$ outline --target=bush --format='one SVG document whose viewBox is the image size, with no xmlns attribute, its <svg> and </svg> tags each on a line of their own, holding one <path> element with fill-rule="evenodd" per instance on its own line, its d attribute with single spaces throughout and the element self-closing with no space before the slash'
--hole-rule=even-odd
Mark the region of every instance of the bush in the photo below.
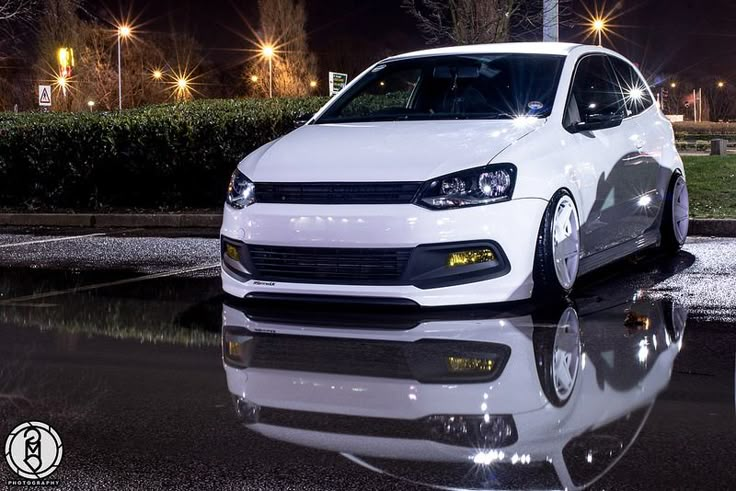
<svg viewBox="0 0 736 491">
<path fill-rule="evenodd" d="M 50 113 L 0 114 L 0 206 L 8 208 L 46 209 L 63 208 L 88 209 L 119 208 L 157 208 L 161 209 L 219 207 L 223 200 L 227 180 L 238 162 L 256 148 L 290 131 L 297 116 L 314 112 L 327 101 L 324 97 L 299 99 L 272 99 L 210 100 L 150 107 L 116 113 Z"/>
<path fill-rule="evenodd" d="M 674 130 L 678 141 L 688 141 L 701 140 L 710 142 L 710 140 L 720 138 L 729 140 L 736 139 L 736 123 L 706 122 L 682 122 L 680 123 L 673 123 Z"/>
</svg>

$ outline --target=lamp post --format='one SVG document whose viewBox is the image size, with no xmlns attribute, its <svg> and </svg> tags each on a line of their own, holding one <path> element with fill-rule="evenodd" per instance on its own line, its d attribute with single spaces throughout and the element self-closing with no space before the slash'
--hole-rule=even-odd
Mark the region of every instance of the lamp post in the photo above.
<svg viewBox="0 0 736 491">
<path fill-rule="evenodd" d="M 117 41 L 118 75 L 119 110 L 122 110 L 122 66 L 121 45 L 121 41 L 130 37 L 132 31 L 130 26 L 126 25 L 120 25 L 117 29 Z"/>
<path fill-rule="evenodd" d="M 273 98 L 273 58 L 275 54 L 275 48 L 271 45 L 264 45 L 261 50 L 262 56 L 268 60 L 269 66 L 269 98 Z"/>
<path fill-rule="evenodd" d="M 602 33 L 605 29 L 605 22 L 603 18 L 595 18 L 592 23 L 592 29 L 594 33 L 598 38 L 597 46 L 602 47 Z"/>
</svg>

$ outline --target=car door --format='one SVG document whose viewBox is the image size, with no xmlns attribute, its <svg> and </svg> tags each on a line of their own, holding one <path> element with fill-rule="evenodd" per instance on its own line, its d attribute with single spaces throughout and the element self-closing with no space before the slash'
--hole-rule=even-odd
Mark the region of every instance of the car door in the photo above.
<svg viewBox="0 0 736 491">
<path fill-rule="evenodd" d="M 633 66 L 625 60 L 611 55 L 610 60 L 614 69 L 623 97 L 626 113 L 626 120 L 631 132 L 630 138 L 634 141 L 638 154 L 626 162 L 616 179 L 617 190 L 622 207 L 622 228 L 627 230 L 631 238 L 639 237 L 657 224 L 657 220 L 666 195 L 670 174 L 670 170 L 659 165 L 666 134 L 647 84 Z"/>
<path fill-rule="evenodd" d="M 628 200 L 631 195 L 626 177 L 626 170 L 640 153 L 635 137 L 639 132 L 638 124 L 630 118 L 625 118 L 620 126 L 592 131 L 571 131 L 572 149 L 576 166 L 595 173 L 596 179 L 588 184 L 582 194 L 586 202 L 579 204 L 584 258 L 626 241 L 635 235 L 636 228 L 625 225 L 629 211 Z M 606 55 L 596 53 L 583 56 L 577 63 L 568 98 L 563 125 L 571 130 L 577 123 L 608 115 L 623 115 L 625 108 L 622 94 L 611 64 Z"/>
</svg>

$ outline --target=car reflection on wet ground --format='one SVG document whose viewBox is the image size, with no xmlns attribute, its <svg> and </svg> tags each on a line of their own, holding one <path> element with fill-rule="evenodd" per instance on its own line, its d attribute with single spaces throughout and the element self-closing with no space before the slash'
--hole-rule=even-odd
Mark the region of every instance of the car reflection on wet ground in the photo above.
<svg viewBox="0 0 736 491">
<path fill-rule="evenodd" d="M 571 302 L 542 306 L 522 304 L 432 310 L 240 302 L 219 293 L 216 239 L 189 233 L 161 239 L 121 230 L 112 234 L 0 235 L 0 441 L 19 423 L 31 420 L 49 422 L 64 440 L 64 458 L 54 477 L 63 489 L 158 489 L 427 489 L 426 485 L 452 489 L 565 488 L 666 489 L 723 488 L 736 481 L 736 468 L 728 463 L 736 455 L 734 389 L 736 242 L 695 237 L 675 261 L 644 255 L 584 279 Z M 13 478 L 9 467 L 0 461 L 0 483 Z"/>
</svg>

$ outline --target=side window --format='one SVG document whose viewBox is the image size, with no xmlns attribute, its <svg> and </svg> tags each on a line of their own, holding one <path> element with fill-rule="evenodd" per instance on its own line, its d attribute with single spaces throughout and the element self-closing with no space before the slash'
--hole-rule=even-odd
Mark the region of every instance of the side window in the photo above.
<svg viewBox="0 0 736 491">
<path fill-rule="evenodd" d="M 565 128 L 577 123 L 589 121 L 596 116 L 623 113 L 622 96 L 618 84 L 607 59 L 602 55 L 591 55 L 583 58 L 578 64 L 572 85 L 564 120 Z"/>
<path fill-rule="evenodd" d="M 617 57 L 609 57 L 614 68 L 624 99 L 626 108 L 627 116 L 637 115 L 652 106 L 653 102 L 646 83 L 629 63 Z"/>
</svg>

